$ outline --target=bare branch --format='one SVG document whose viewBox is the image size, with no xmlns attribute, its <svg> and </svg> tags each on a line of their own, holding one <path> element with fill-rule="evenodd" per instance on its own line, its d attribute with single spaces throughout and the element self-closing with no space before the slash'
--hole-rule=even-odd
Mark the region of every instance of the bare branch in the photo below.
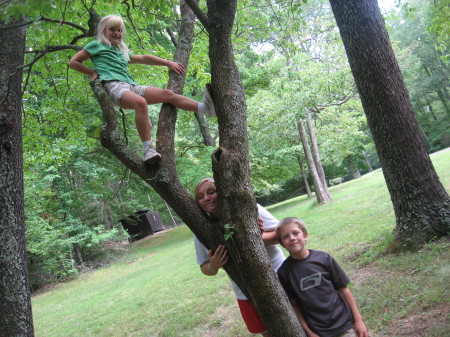
<svg viewBox="0 0 450 337">
<path fill-rule="evenodd" d="M 24 26 L 26 26 L 31 24 L 35 21 L 29 21 L 25 22 L 9 26 L 4 26 L 0 27 L 0 30 L 5 30 L 17 28 Z"/>
<path fill-rule="evenodd" d="M 176 49 L 177 45 L 177 40 L 174 33 L 173 33 L 172 29 L 168 28 L 167 27 L 167 31 L 170 37 L 172 42 Z"/>
<path fill-rule="evenodd" d="M 52 19 L 50 18 L 42 17 L 38 20 L 49 22 L 50 22 L 67 25 L 82 31 L 82 32 L 86 34 L 89 32 L 83 27 L 78 25 L 71 22 L 60 20 Z"/>
<path fill-rule="evenodd" d="M 70 44 L 66 45 L 52 45 L 46 46 L 44 50 L 26 50 L 25 53 L 36 53 L 34 54 L 47 53 L 56 52 L 58 51 L 70 49 L 71 50 L 79 51 L 83 49 L 82 47 Z"/>
</svg>

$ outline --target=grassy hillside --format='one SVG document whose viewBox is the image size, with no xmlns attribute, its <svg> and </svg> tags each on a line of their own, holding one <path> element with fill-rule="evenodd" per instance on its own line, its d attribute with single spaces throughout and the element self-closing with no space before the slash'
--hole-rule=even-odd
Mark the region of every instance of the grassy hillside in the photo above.
<svg viewBox="0 0 450 337">
<path fill-rule="evenodd" d="M 84 275 L 68 283 L 60 284 L 45 292 L 33 296 L 32 302 L 36 336 L 46 337 L 59 336 L 228 336 L 250 336 L 243 324 L 226 274 L 222 271 L 215 277 L 204 277 L 196 264 L 192 234 L 185 225 L 128 246 L 126 254 L 115 264 Z M 392 206 L 381 171 L 379 170 L 363 177 L 331 188 L 332 204 L 317 206 L 314 200 L 300 197 L 269 207 L 270 211 L 279 218 L 296 215 L 307 222 L 309 234 L 308 247 L 328 251 L 339 261 L 350 276 L 352 289 L 372 336 L 450 336 L 449 311 L 450 257 L 448 241 L 442 240 L 427 244 L 420 252 L 397 255 L 383 254 L 392 239 L 391 232 L 395 225 Z M 450 150 L 433 154 L 432 160 L 444 186 L 450 191 Z"/>
</svg>

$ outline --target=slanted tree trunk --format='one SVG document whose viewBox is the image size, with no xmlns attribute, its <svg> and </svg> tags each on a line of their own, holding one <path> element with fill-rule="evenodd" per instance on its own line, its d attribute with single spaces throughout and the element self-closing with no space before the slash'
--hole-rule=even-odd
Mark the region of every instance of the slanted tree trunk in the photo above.
<svg viewBox="0 0 450 337">
<path fill-rule="evenodd" d="M 105 215 L 105 229 L 109 229 L 108 230 L 113 228 L 115 223 L 112 211 L 110 204 L 108 200 L 104 200 L 103 203 L 103 208 Z"/>
<path fill-rule="evenodd" d="M 25 26 L 5 30 L 5 26 L 19 25 L 24 21 L 20 18 L 18 21 L 12 20 L 6 25 L 4 21 L 0 21 L 0 80 L 1 84 L 0 89 L 0 336 L 34 336 L 30 294 L 25 257 L 24 199 L 22 148 L 21 100 L 22 70 L 18 67 L 23 66 L 25 42 Z"/>
<path fill-rule="evenodd" d="M 364 157 L 366 165 L 367 165 L 369 172 L 372 172 L 373 170 L 373 169 L 370 163 L 369 159 L 365 150 L 362 150 L 362 153 Z"/>
<path fill-rule="evenodd" d="M 355 79 L 362 103 L 374 141 L 394 208 L 396 219 L 395 236 L 398 247 L 416 248 L 430 239 L 448 235 L 450 231 L 450 198 L 440 182 L 429 157 L 406 89 L 376 0 L 329 0 L 342 37 L 353 75 Z"/>
<path fill-rule="evenodd" d="M 307 113 L 306 123 L 310 137 L 312 149 L 312 154 L 315 165 L 319 176 L 322 182 L 323 187 L 327 194 L 329 194 L 325 175 L 323 167 L 320 156 L 319 151 L 316 134 L 315 135 L 315 130 L 312 122 L 311 111 L 312 110 L 308 110 Z"/>
<path fill-rule="evenodd" d="M 356 163 L 352 160 L 351 160 L 350 164 L 350 168 L 352 172 L 353 179 L 357 179 L 362 177 L 361 173 Z"/>
<path fill-rule="evenodd" d="M 208 249 L 215 249 L 220 243 L 226 245 L 230 258 L 224 269 L 254 303 L 272 336 L 288 337 L 290 336 L 301 337 L 305 335 L 271 266 L 263 244 L 257 223 L 256 205 L 248 178 L 248 152 L 245 113 L 245 100 L 242 86 L 233 57 L 231 45 L 231 31 L 236 8 L 236 1 L 208 1 L 209 16 L 205 15 L 196 5 L 197 1 L 190 0 L 189 4 L 194 7 L 209 33 L 213 91 L 218 118 L 221 143 L 219 148 L 213 155 L 214 173 L 227 222 L 235 226 L 232 240 L 224 241 L 224 226 L 206 217 L 180 182 L 176 172 L 174 144 L 176 109 L 171 105 L 163 104 L 158 122 L 157 149 L 163 157 L 159 164 L 152 167 L 145 166 L 141 158 L 130 149 L 121 139 L 114 107 L 99 82 L 93 82 L 92 86 L 103 112 L 104 125 L 101 135 L 101 143 L 131 170 L 152 186 L 155 190 L 180 217 Z M 194 16 L 185 3 L 181 2 L 182 21 L 174 60 L 186 65 L 189 57 L 193 35 Z M 171 73 L 168 88 L 181 94 L 184 83 L 184 77 Z"/>
<path fill-rule="evenodd" d="M 297 126 L 299 131 L 300 137 L 303 147 L 308 167 L 312 178 L 316 196 L 317 202 L 320 204 L 324 204 L 330 202 L 331 198 L 327 191 L 324 189 L 322 181 L 317 171 L 311 152 L 309 144 L 303 122 L 301 119 L 298 119 Z"/>
<path fill-rule="evenodd" d="M 312 197 L 312 195 L 310 187 L 308 182 L 307 179 L 305 171 L 303 167 L 303 162 L 299 153 L 296 153 L 296 157 L 299 164 L 300 169 L 302 178 L 308 198 Z"/>
</svg>

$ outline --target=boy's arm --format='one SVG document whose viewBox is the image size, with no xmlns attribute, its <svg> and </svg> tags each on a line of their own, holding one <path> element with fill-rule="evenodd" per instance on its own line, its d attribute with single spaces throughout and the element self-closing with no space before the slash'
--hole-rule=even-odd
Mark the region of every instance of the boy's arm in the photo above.
<svg viewBox="0 0 450 337">
<path fill-rule="evenodd" d="M 147 65 L 166 66 L 169 68 L 169 71 L 173 71 L 178 74 L 180 75 L 184 75 L 185 71 L 184 66 L 180 63 L 168 60 L 152 55 L 132 55 L 130 58 L 130 63 L 133 64 L 143 64 Z"/>
<path fill-rule="evenodd" d="M 310 329 L 303 316 L 301 312 L 301 308 L 300 306 L 295 299 L 291 298 L 290 301 L 296 315 L 299 320 L 300 323 L 305 332 L 308 337 L 320 337 L 320 336 L 316 334 Z"/>
<path fill-rule="evenodd" d="M 99 75 L 92 69 L 84 65 L 83 62 L 89 59 L 91 56 L 87 51 L 83 49 L 73 56 L 69 62 L 69 67 L 88 76 L 93 80 L 94 80 L 98 79 Z"/>
<path fill-rule="evenodd" d="M 349 288 L 348 287 L 344 287 L 338 290 L 339 292 L 347 303 L 348 304 L 352 314 L 354 322 L 354 329 L 358 337 L 368 337 L 368 332 L 367 328 L 364 323 L 363 320 L 353 296 Z"/>
</svg>

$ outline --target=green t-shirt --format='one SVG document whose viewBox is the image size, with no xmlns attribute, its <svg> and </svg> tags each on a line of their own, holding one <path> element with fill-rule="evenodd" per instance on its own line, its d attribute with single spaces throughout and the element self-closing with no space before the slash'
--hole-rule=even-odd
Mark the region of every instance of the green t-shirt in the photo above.
<svg viewBox="0 0 450 337">
<path fill-rule="evenodd" d="M 112 46 L 106 45 L 96 40 L 94 40 L 86 45 L 84 48 L 91 56 L 95 71 L 99 74 L 100 81 L 110 81 L 114 80 L 126 82 L 132 84 L 137 84 L 130 75 L 128 71 L 128 64 L 123 55 L 122 52 Z"/>
</svg>

